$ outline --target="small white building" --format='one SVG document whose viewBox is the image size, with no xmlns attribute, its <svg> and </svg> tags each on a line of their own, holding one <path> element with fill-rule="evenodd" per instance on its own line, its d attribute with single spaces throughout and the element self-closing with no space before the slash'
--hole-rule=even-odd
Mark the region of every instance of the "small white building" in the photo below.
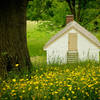
<svg viewBox="0 0 100 100">
<path fill-rule="evenodd" d="M 73 15 L 69 15 L 66 20 L 67 24 L 64 29 L 63 29 L 54 36 L 48 41 L 44 47 L 44 51 L 45 49 L 47 53 L 47 61 L 48 65 L 50 63 L 64 63 L 64 64 L 78 61 L 93 60 L 99 61 L 100 44 L 100 43 L 94 35 L 91 34 L 93 33 L 88 32 L 85 28 L 80 25 L 75 21 L 74 22 L 74 18 Z"/>
</svg>

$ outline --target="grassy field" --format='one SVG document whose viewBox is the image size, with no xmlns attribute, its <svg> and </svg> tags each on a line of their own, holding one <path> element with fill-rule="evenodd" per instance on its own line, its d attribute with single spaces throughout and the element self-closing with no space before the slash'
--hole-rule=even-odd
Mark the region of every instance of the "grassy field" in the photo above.
<svg viewBox="0 0 100 100">
<path fill-rule="evenodd" d="M 59 30 L 59 27 L 57 27 L 50 22 L 43 22 L 41 21 L 37 23 L 38 22 L 32 22 L 28 21 L 27 24 L 27 32 L 28 44 L 29 52 L 31 57 L 36 56 L 45 56 L 46 54 L 44 50 L 43 52 L 43 47 L 48 40 Z"/>
<path fill-rule="evenodd" d="M 15 74 L 14 72 L 9 74 L 9 78 L 8 78 L 4 81 L 0 80 L 0 100 L 100 100 L 100 65 L 94 62 L 81 62 L 83 63 L 78 64 L 60 65 L 62 66 L 57 65 L 35 64 L 33 65 L 33 69 L 31 73 L 32 74 L 19 75 L 19 76 L 17 75 L 18 73 Z"/>
<path fill-rule="evenodd" d="M 32 22 L 28 21 L 27 24 L 27 29 L 28 45 L 29 51 L 33 65 L 32 72 L 27 74 L 28 73 L 24 74 L 19 73 L 19 71 L 13 71 L 8 74 L 8 78 L 5 80 L 0 79 L 0 100 L 100 100 L 100 64 L 96 62 L 90 61 L 77 63 L 73 64 L 61 65 L 47 65 L 46 62 L 46 54 L 44 50 L 43 52 L 43 47 L 46 42 L 57 32 L 61 29 L 60 26 L 53 25 L 51 22 Z M 95 35 L 100 39 L 99 31 L 98 33 L 96 33 L 94 31 L 94 35 Z M 18 69 L 18 66 L 15 66 L 15 69 Z"/>
</svg>

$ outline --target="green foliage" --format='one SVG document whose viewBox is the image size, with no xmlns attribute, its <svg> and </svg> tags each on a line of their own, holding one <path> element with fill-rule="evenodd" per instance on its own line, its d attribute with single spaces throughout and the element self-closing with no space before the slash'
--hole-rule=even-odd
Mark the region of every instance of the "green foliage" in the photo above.
<svg viewBox="0 0 100 100">
<path fill-rule="evenodd" d="M 64 26 L 65 24 L 66 15 L 71 14 L 72 14 L 71 10 L 67 2 L 65 1 L 67 0 L 40 0 L 42 1 L 38 0 L 32 0 L 34 1 L 30 1 L 27 8 L 27 19 L 30 20 L 50 20 L 57 24 L 58 25 Z M 78 16 L 75 16 L 80 18 L 80 24 L 85 26 L 86 24 L 91 22 L 93 20 L 100 14 L 100 10 L 99 8 L 100 4 L 99 0 L 81 0 L 81 3 L 80 8 L 81 6 L 80 12 L 80 16 L 76 15 Z M 76 13 L 78 13 L 79 9 L 78 6 L 79 0 L 75 0 L 76 3 L 75 4 Z M 98 29 L 97 27 L 96 29 Z M 77 21 L 77 18 L 76 19 Z"/>
<path fill-rule="evenodd" d="M 49 19 L 50 16 L 52 16 L 52 13 L 49 8 L 51 7 L 52 1 L 53 0 L 34 0 L 30 1 L 27 7 L 27 19 L 30 20 L 41 20 L 39 19 L 45 20 Z"/>
<path fill-rule="evenodd" d="M 46 55 L 45 52 L 44 50 L 43 52 L 43 47 L 48 40 L 57 32 L 61 29 L 61 28 L 50 21 L 38 21 L 40 22 L 32 21 L 34 22 L 29 21 L 28 23 L 27 21 L 27 27 L 28 25 L 27 29 L 27 33 L 28 43 L 28 47 L 31 58 L 33 56 L 41 56 L 42 54 L 42 56 Z"/>
<path fill-rule="evenodd" d="M 63 2 L 57 2 L 57 0 L 53 0 L 55 1 L 52 3 L 51 11 L 52 10 L 54 16 L 51 18 L 53 22 L 54 22 L 58 25 L 64 26 L 66 23 L 66 15 L 70 14 L 68 6 L 66 2 L 65 1 Z"/>
<path fill-rule="evenodd" d="M 88 29 L 88 30 L 93 31 L 96 33 L 98 33 L 100 30 L 100 15 L 98 16 L 93 20 L 89 23 L 84 26 Z"/>
</svg>

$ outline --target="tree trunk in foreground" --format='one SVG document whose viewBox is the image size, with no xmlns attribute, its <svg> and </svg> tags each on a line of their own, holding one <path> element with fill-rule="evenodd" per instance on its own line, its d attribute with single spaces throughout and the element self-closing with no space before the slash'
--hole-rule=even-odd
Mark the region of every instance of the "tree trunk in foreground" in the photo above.
<svg viewBox="0 0 100 100">
<path fill-rule="evenodd" d="M 0 2 L 0 76 L 3 76 L 9 71 L 13 68 L 16 67 L 20 70 L 23 69 L 23 70 L 25 69 L 29 70 L 31 64 L 29 55 L 27 46 L 26 31 L 26 12 L 27 0 L 2 0 L 4 1 Z"/>
</svg>

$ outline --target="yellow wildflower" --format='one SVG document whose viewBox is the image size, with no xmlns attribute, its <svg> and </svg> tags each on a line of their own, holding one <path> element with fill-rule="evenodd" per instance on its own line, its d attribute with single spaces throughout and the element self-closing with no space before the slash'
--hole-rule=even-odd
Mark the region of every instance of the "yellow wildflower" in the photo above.
<svg viewBox="0 0 100 100">
<path fill-rule="evenodd" d="M 13 82 L 16 82 L 16 79 L 12 79 Z"/>
<path fill-rule="evenodd" d="M 84 93 L 84 90 L 82 90 L 82 93 Z"/>
<path fill-rule="evenodd" d="M 25 80 L 23 79 L 18 80 L 21 82 Z"/>
<path fill-rule="evenodd" d="M 89 85 L 87 86 L 90 87 L 91 87 L 95 84 L 91 84 Z"/>
<path fill-rule="evenodd" d="M 55 91 L 55 95 L 56 94 L 59 92 Z"/>
<path fill-rule="evenodd" d="M 89 94 L 90 93 L 86 92 L 86 95 L 89 96 Z"/>
<path fill-rule="evenodd" d="M 22 96 L 19 96 L 21 100 L 22 100 Z"/>
<path fill-rule="evenodd" d="M 76 89 L 80 90 L 80 87 L 79 87 Z"/>
<path fill-rule="evenodd" d="M 16 67 L 20 66 L 18 65 L 20 64 L 15 64 Z"/>
<path fill-rule="evenodd" d="M 52 92 L 52 95 L 54 95 L 54 92 Z"/>
<path fill-rule="evenodd" d="M 24 90 L 21 92 L 25 93 L 25 90 Z"/>
<path fill-rule="evenodd" d="M 68 98 L 68 100 L 71 100 L 71 98 Z"/>
<path fill-rule="evenodd" d="M 29 79 L 26 79 L 27 82 Z"/>
<path fill-rule="evenodd" d="M 53 83 L 50 83 L 50 85 L 53 85 Z"/>
<path fill-rule="evenodd" d="M 72 89 L 72 87 L 69 87 L 70 92 Z"/>
<path fill-rule="evenodd" d="M 84 76 L 83 78 L 82 76 L 81 81 L 85 80 Z"/>
<path fill-rule="evenodd" d="M 3 88 L 3 90 L 6 90 L 6 88 Z"/>
<path fill-rule="evenodd" d="M 68 92 L 67 94 L 66 92 L 66 96 L 69 96 Z"/>
<path fill-rule="evenodd" d="M 62 100 L 66 100 L 66 97 L 62 97 Z"/>
<path fill-rule="evenodd" d="M 12 95 L 15 96 L 17 94 L 15 93 Z"/>
<path fill-rule="evenodd" d="M 44 96 L 44 98 L 47 98 L 47 96 Z"/>
<path fill-rule="evenodd" d="M 95 91 L 95 95 L 96 94 L 99 92 Z"/>
<path fill-rule="evenodd" d="M 8 90 L 9 88 L 10 90 L 10 86 L 9 85 L 6 86 Z"/>
<path fill-rule="evenodd" d="M 32 87 L 30 87 L 29 86 L 28 91 L 30 91 Z"/>
<path fill-rule="evenodd" d="M 16 91 L 14 90 L 11 91 L 12 93 Z"/>
<path fill-rule="evenodd" d="M 38 89 L 38 87 L 38 86 L 34 88 L 37 89 Z"/>
<path fill-rule="evenodd" d="M 78 97 L 77 96 L 73 96 L 74 99 Z"/>
<path fill-rule="evenodd" d="M 72 95 L 73 94 L 76 92 L 72 91 Z"/>
</svg>

